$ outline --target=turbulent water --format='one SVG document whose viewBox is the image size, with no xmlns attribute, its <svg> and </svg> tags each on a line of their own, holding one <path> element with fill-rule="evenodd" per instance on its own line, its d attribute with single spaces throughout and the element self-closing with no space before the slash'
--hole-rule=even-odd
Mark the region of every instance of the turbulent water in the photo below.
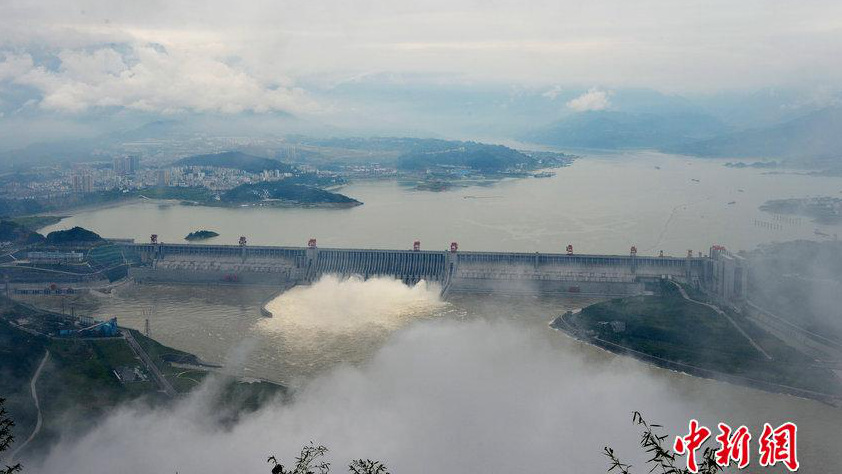
<svg viewBox="0 0 842 474">
<path fill-rule="evenodd" d="M 351 332 L 369 332 L 392 331 L 406 325 L 415 317 L 432 312 L 445 306 L 438 296 L 441 290 L 440 285 L 421 282 L 410 287 L 392 278 L 382 277 L 365 280 L 355 277 L 345 279 L 329 274 L 309 287 L 296 287 L 278 296 L 265 306 L 275 316 L 262 322 L 259 328 L 272 332 L 308 332 L 332 334 Z"/>
<path fill-rule="evenodd" d="M 712 426 L 720 420 L 747 425 L 757 433 L 764 422 L 795 421 L 799 425 L 800 458 L 805 472 L 825 472 L 842 462 L 835 432 L 842 423 L 842 411 L 824 404 L 693 377 L 660 369 L 588 346 L 548 328 L 550 319 L 561 312 L 588 304 L 594 300 L 524 297 L 455 295 L 446 302 L 438 300 L 438 289 L 421 284 L 411 288 L 389 279 L 344 280 L 329 276 L 312 286 L 295 288 L 268 303 L 276 317 L 265 319 L 258 309 L 268 290 L 152 285 L 125 287 L 110 297 L 76 302 L 77 308 L 101 315 L 118 315 L 122 324 L 142 329 L 145 317 L 151 319 L 153 336 L 165 343 L 195 353 L 210 362 L 238 365 L 233 370 L 294 385 L 300 389 L 297 405 L 284 409 L 272 408 L 228 433 L 209 432 L 195 409 L 179 409 L 173 414 L 124 413 L 75 445 L 64 446 L 50 457 L 47 472 L 56 472 L 60 466 L 91 463 L 85 454 L 96 445 L 131 454 L 135 446 L 151 432 L 187 431 L 190 436 L 163 437 L 155 449 L 163 456 L 141 456 L 134 460 L 140 472 L 193 467 L 200 471 L 233 462 L 249 463 L 277 449 L 292 453 L 296 444 L 315 438 L 336 447 L 340 455 L 377 454 L 403 467 L 400 472 L 426 472 L 417 468 L 423 452 L 436 453 L 433 458 L 463 466 L 467 459 L 449 459 L 447 446 L 466 438 L 486 441 L 461 447 L 490 462 L 509 463 L 510 457 L 491 447 L 505 438 L 509 452 L 523 453 L 538 449 L 532 462 L 537 467 L 565 460 L 590 472 L 602 464 L 600 442 L 626 448 L 622 452 L 635 461 L 635 436 L 628 424 L 631 410 L 641 410 L 675 432 L 692 416 Z M 449 444 L 431 435 L 444 425 L 451 434 Z M 421 451 L 399 449 L 407 445 L 428 447 Z M 185 451 L 204 453 L 187 459 L 179 454 Z M 395 435 L 407 443 L 393 445 L 388 440 Z M 273 430 L 271 425 L 291 426 L 290 430 Z M 240 446 L 235 454 L 221 446 Z M 377 294 L 389 297 L 389 302 L 378 301 Z M 227 453 L 218 459 L 217 448 Z"/>
<path fill-rule="evenodd" d="M 386 417 L 384 424 L 422 423 L 403 412 L 361 410 L 360 400 L 326 395 L 347 386 L 352 394 L 377 398 L 359 385 L 376 379 L 378 388 L 420 404 L 449 403 L 471 413 L 458 388 L 465 383 L 465 397 L 483 397 L 479 392 L 494 390 L 493 379 L 506 388 L 505 396 L 489 398 L 500 405 L 473 413 L 478 417 L 524 408 L 515 401 L 541 405 L 549 420 L 563 420 L 586 427 L 589 409 L 597 413 L 610 404 L 611 424 L 603 417 L 593 419 L 610 427 L 627 420 L 613 418 L 641 408 L 675 426 L 697 415 L 713 425 L 720 420 L 753 427 L 790 420 L 798 422 L 803 472 L 827 472 L 842 464 L 842 447 L 834 434 L 842 424 L 841 410 L 814 402 L 686 376 L 627 360 L 572 340 L 548 328 L 549 321 L 563 311 L 589 304 L 592 300 L 458 295 L 441 302 L 437 286 L 422 283 L 411 288 L 390 279 L 343 279 L 327 277 L 311 286 L 294 288 L 268 302 L 271 320 L 260 315 L 260 304 L 272 295 L 274 289 L 159 285 L 126 286 L 108 297 L 87 296 L 73 303 L 78 311 L 118 318 L 121 324 L 142 330 L 148 318 L 153 338 L 217 364 L 243 360 L 233 371 L 301 387 L 317 384 L 315 398 L 351 412 Z M 206 228 L 223 234 L 215 242 L 234 243 L 242 233 L 254 244 L 300 245 L 314 235 L 322 246 L 403 248 L 418 237 L 426 247 L 443 248 L 451 240 L 459 240 L 461 249 L 558 251 L 570 242 L 581 252 L 626 252 L 633 242 L 644 253 L 682 254 L 689 248 L 701 250 L 720 242 L 734 249 L 749 249 L 760 243 L 801 238 L 817 239 L 816 228 L 832 236 L 839 228 L 814 225 L 806 219 L 783 222 L 756 209 L 766 199 L 839 194 L 842 180 L 724 168 L 721 162 L 684 159 L 655 154 L 633 154 L 581 160 L 552 178 L 507 181 L 488 188 L 468 188 L 442 193 L 415 192 L 391 183 L 359 183 L 342 190 L 366 205 L 346 210 L 306 209 L 210 209 L 140 203 L 79 213 L 51 229 L 80 225 L 110 237 L 145 238 L 154 231 L 173 243 L 195 229 Z M 551 437 L 560 432 L 529 411 L 528 417 L 537 431 Z M 462 420 L 460 414 L 435 405 L 432 416 Z M 453 433 L 476 434 L 472 420 L 465 418 Z M 601 445 L 582 446 L 597 458 Z M 320 423 L 326 434 L 344 430 Z M 341 375 L 354 366 L 364 375 Z M 567 404 L 585 419 L 568 416 Z M 414 454 L 394 454 L 393 459 L 413 459 Z M 419 448 L 425 442 L 404 432 Z M 479 423 L 487 431 L 503 425 Z M 492 451 L 476 450 L 493 460 Z M 482 321 L 492 326 L 472 326 Z M 429 389 L 442 384 L 451 388 Z"/>
<path fill-rule="evenodd" d="M 440 317 L 447 313 L 446 304 L 439 299 L 440 287 L 422 282 L 411 287 L 391 278 L 375 278 L 364 281 L 359 278 L 341 279 L 335 276 L 326 276 L 309 287 L 297 287 L 277 297 L 265 306 L 274 316 L 257 322 L 255 329 L 277 349 L 280 357 L 296 374 L 333 366 L 339 362 L 358 362 L 371 355 L 368 351 L 381 345 L 395 331 L 415 321 Z"/>
</svg>

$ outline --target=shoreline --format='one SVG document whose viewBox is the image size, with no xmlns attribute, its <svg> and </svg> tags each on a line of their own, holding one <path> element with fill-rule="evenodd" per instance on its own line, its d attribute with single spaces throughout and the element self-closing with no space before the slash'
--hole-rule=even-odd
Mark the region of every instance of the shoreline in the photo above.
<svg viewBox="0 0 842 474">
<path fill-rule="evenodd" d="M 632 358 L 656 367 L 681 373 L 694 377 L 728 383 L 772 393 L 793 396 L 818 401 L 837 408 L 842 407 L 842 395 L 834 395 L 778 384 L 772 382 L 720 372 L 662 358 L 594 337 L 584 334 L 576 327 L 564 319 L 565 313 L 553 319 L 549 324 L 551 329 L 559 331 L 576 340 L 619 356 Z"/>
</svg>

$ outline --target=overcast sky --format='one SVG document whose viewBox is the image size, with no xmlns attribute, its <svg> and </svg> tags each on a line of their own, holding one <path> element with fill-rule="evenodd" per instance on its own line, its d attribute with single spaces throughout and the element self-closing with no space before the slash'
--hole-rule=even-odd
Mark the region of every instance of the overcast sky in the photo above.
<svg viewBox="0 0 842 474">
<path fill-rule="evenodd" d="M 515 1 L 438 0 L 418 2 L 386 0 L 279 0 L 144 1 L 124 2 L 80 0 L 0 0 L 0 101 L 26 97 L 24 108 L 75 114 L 110 106 L 158 113 L 185 111 L 236 113 L 243 111 L 284 111 L 300 114 L 330 113 L 330 106 L 315 100 L 302 84 L 319 82 L 327 86 L 376 74 L 417 75 L 431 82 L 509 83 L 551 87 L 573 85 L 584 88 L 644 87 L 679 93 L 769 87 L 792 87 L 821 90 L 842 81 L 842 1 L 717 0 Z M 597 95 L 575 105 L 601 104 Z"/>
</svg>

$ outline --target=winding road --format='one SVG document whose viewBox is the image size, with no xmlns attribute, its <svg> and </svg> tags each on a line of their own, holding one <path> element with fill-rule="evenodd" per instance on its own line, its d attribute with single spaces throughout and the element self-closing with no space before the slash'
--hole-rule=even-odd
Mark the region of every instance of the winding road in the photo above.
<svg viewBox="0 0 842 474">
<path fill-rule="evenodd" d="M 721 316 L 725 318 L 730 322 L 732 326 L 736 328 L 754 348 L 769 360 L 773 358 L 753 339 L 725 312 L 718 307 L 714 305 L 690 298 L 684 288 L 679 284 L 675 282 L 672 282 L 679 290 L 684 299 L 697 304 L 705 306 L 711 309 Z"/>
<path fill-rule="evenodd" d="M 37 420 L 33 431 L 28 438 L 13 451 L 10 456 L 10 462 L 14 460 L 15 456 L 19 452 L 31 442 L 40 431 L 43 420 L 42 414 L 36 388 L 37 382 L 44 367 L 50 356 L 49 350 L 48 349 L 36 370 L 30 382 L 31 396 L 32 396 L 37 413 Z"/>
</svg>

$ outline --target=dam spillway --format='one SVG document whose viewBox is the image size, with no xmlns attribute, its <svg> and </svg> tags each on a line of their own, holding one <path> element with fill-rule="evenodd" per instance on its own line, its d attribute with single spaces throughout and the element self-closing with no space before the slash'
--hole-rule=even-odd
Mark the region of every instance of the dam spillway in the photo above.
<svg viewBox="0 0 842 474">
<path fill-rule="evenodd" d="M 328 274 L 368 278 L 378 276 L 394 277 L 410 284 L 423 280 L 440 284 L 444 293 L 459 292 L 560 293 L 594 295 L 626 295 L 642 293 L 645 282 L 662 278 L 671 278 L 697 285 L 712 287 L 722 283 L 721 271 L 714 257 L 687 257 L 620 255 L 599 255 L 554 253 L 439 251 L 260 246 L 145 243 L 122 243 L 123 251 L 136 255 L 141 264 L 130 269 L 130 276 L 140 282 L 226 283 L 288 286 L 311 283 Z M 727 280 L 731 293 L 742 291 L 740 275 Z"/>
</svg>

